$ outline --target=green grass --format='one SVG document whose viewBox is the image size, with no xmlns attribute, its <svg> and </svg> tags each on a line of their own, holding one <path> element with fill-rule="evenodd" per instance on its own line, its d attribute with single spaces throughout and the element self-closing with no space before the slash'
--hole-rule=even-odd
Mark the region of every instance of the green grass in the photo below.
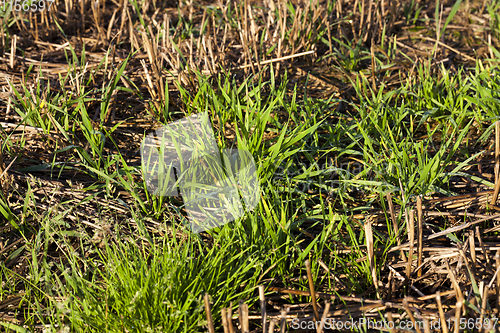
<svg viewBox="0 0 500 333">
<path fill-rule="evenodd" d="M 365 222 L 354 216 L 384 206 L 387 192 L 401 208 L 397 220 L 400 235 L 394 234 L 389 216 L 373 230 L 377 276 L 383 281 L 391 247 L 407 237 L 403 210 L 413 206 L 418 195 L 458 195 L 450 180 L 463 178 L 482 188 L 492 188 L 494 183 L 470 171 L 487 149 L 500 113 L 500 81 L 497 49 L 493 51 L 497 58 L 452 68 L 430 63 L 432 59 L 413 59 L 381 30 L 372 40 L 381 40 L 373 54 L 360 29 L 358 38 L 328 35 L 359 12 L 360 8 L 346 14 L 343 22 L 327 27 L 326 15 L 334 15 L 334 2 L 327 3 L 325 15 L 318 19 L 313 5 L 299 15 L 291 2 L 275 13 L 285 24 L 282 43 L 295 53 L 315 48 L 331 49 L 315 62 L 305 61 L 315 75 L 323 71 L 335 74 L 351 94 L 320 96 L 311 92 L 309 77 L 294 80 L 286 71 L 277 72 L 276 64 L 266 65 L 242 78 L 239 72 L 227 70 L 208 76 L 186 64 L 189 57 L 179 46 L 193 35 L 203 35 L 205 28 L 180 15 L 172 42 L 197 89 L 179 79 L 170 80 L 151 74 L 157 88 L 162 87 L 164 99 L 156 102 L 149 86 L 133 77 L 130 65 L 141 51 L 131 45 L 124 61 L 108 65 L 108 58 L 113 56 L 111 46 L 94 69 L 83 70 L 88 58 L 87 49 L 63 51 L 70 70 L 58 78 L 58 87 L 34 67 L 29 67 L 21 84 L 8 83 L 13 95 L 11 109 L 18 116 L 17 131 L 23 131 L 23 125 L 40 128 L 43 151 L 28 152 L 33 140 L 24 131 L 21 138 L 0 128 L 1 151 L 5 159 L 18 158 L 17 175 L 43 174 L 64 182 L 79 174 L 82 191 L 75 197 L 52 201 L 58 189 L 30 180 L 0 196 L 0 213 L 11 236 L 24 240 L 0 262 L 0 301 L 17 294 L 23 299 L 12 311 L 25 321 L 12 324 L 2 322 L 6 329 L 21 332 L 46 324 L 49 331 L 102 332 L 203 332 L 207 323 L 203 302 L 205 292 L 211 296 L 213 317 L 218 331 L 222 330 L 221 309 L 231 306 L 236 313 L 239 300 L 245 300 L 254 313 L 258 313 L 258 285 L 308 290 L 303 261 L 309 258 L 318 290 L 344 296 L 364 294 L 368 299 L 376 297 L 366 253 Z M 129 156 L 140 142 L 124 144 L 123 119 L 110 125 L 107 116 L 131 102 L 118 103 L 122 94 L 141 103 L 148 111 L 147 122 L 164 124 L 193 114 L 208 112 L 219 149 L 236 148 L 248 151 L 255 158 L 260 184 L 259 202 L 255 209 L 235 221 L 200 234 L 191 234 L 183 204 L 179 198 L 153 196 L 147 190 L 140 164 Z M 226 9 L 208 8 L 215 18 L 234 28 L 242 22 L 241 6 Z M 411 1 L 400 14 L 406 25 L 415 26 L 425 21 L 422 16 L 423 7 Z M 142 3 L 131 1 L 135 24 L 160 41 L 163 36 L 143 20 Z M 497 1 L 487 5 L 491 34 L 498 40 L 500 31 Z M 260 45 L 248 43 L 249 54 L 274 54 L 276 46 L 263 45 L 266 33 L 264 29 L 259 36 Z M 443 19 L 442 36 L 461 7 L 459 1 Z M 389 68 L 396 66 L 412 68 L 412 77 L 398 71 L 399 79 L 392 79 Z M 9 32 L 12 19 L 9 12 L 2 13 L 1 30 Z M 290 304 L 309 302 L 311 297 L 293 296 L 286 301 Z M 150 130 L 138 129 L 134 140 L 143 138 Z M 22 259 L 24 271 L 9 265 Z M 327 274 L 317 261 L 323 261 L 333 274 Z M 7 34 L 4 52 L 9 52 L 10 39 Z M 476 281 L 472 278 L 474 290 L 481 302 Z M 68 40 L 63 25 L 56 28 Z M 467 308 L 479 311 L 475 305 L 467 302 Z M 408 296 L 413 292 L 405 288 L 400 293 Z M 35 85 L 27 79 L 39 76 Z M 301 26 L 292 30 L 297 19 Z"/>
<path fill-rule="evenodd" d="M 132 208 L 138 238 L 116 232 L 104 233 L 101 246 L 93 245 L 86 232 L 66 231 L 63 212 L 71 203 L 67 203 L 39 217 L 43 228 L 37 231 L 19 229 L 20 234 L 32 235 L 26 241 L 26 251 L 31 253 L 32 262 L 26 283 L 34 289 L 24 297 L 44 316 L 31 318 L 77 330 L 118 331 L 176 331 L 191 332 L 200 328 L 205 320 L 201 297 L 206 291 L 212 296 L 214 318 L 218 321 L 220 309 L 239 299 L 256 300 L 256 284 L 264 279 L 277 279 L 283 283 L 300 271 L 306 258 L 325 260 L 335 273 L 348 275 L 349 293 L 361 293 L 371 282 L 369 267 L 365 264 L 347 265 L 363 257 L 364 232 L 342 215 L 335 214 L 319 195 L 308 193 L 299 185 L 306 180 L 315 193 L 327 193 L 326 185 L 331 173 L 341 171 L 325 168 L 317 162 L 349 156 L 364 161 L 362 171 L 354 175 L 347 167 L 331 196 L 347 209 L 346 201 L 352 188 L 360 188 L 374 200 L 390 191 L 400 201 L 399 178 L 408 204 L 416 194 L 450 193 L 446 187 L 448 179 L 457 174 L 468 176 L 462 169 L 471 164 L 477 154 L 464 161 L 456 160 L 460 144 L 470 129 L 471 121 L 489 122 L 499 104 L 493 97 L 484 109 L 478 110 L 470 106 L 485 104 L 474 99 L 474 91 L 484 95 L 488 86 L 497 83 L 480 71 L 478 76 L 465 77 L 467 90 L 460 93 L 469 99 L 461 103 L 445 94 L 456 94 L 454 80 L 429 76 L 424 82 L 386 93 L 360 94 L 361 103 L 353 109 L 350 121 L 342 120 L 335 124 L 324 122 L 333 113 L 330 102 L 285 95 L 285 79 L 279 87 L 272 81 L 235 85 L 226 80 L 217 89 L 203 83 L 196 95 L 185 94 L 185 104 L 194 106 L 193 113 L 208 110 L 224 122 L 231 122 L 237 130 L 235 146 L 250 151 L 258 162 L 262 199 L 254 211 L 243 218 L 209 232 L 211 244 L 207 244 L 176 221 L 171 225 L 165 219 L 165 198 L 140 198 L 141 185 L 131 176 L 140 174 L 139 167 L 126 166 L 119 154 L 104 157 L 98 139 L 108 137 L 110 133 L 96 135 L 85 127 L 89 120 L 82 104 L 76 118 L 81 117 L 80 126 L 90 150 L 75 149 L 78 166 L 105 184 L 124 187 L 137 195 L 137 208 Z M 143 223 L 144 216 L 156 216 L 166 228 L 173 228 L 184 235 L 182 239 L 158 237 L 148 232 Z M 339 244 L 354 250 L 347 256 L 323 257 L 324 251 L 333 253 Z M 388 248 L 395 240 L 377 232 L 375 247 Z M 306 239 L 301 231 L 305 223 L 310 228 L 320 227 L 321 232 L 313 239 Z M 51 262 L 48 256 L 50 246 L 57 246 L 64 255 L 59 262 Z M 281 109 L 291 117 L 284 124 L 276 118 Z M 1 213 L 13 223 L 21 224 L 6 208 Z M 274 181 L 278 165 L 285 179 Z M 427 135 L 428 139 L 413 141 L 417 132 Z M 223 148 L 225 142 L 221 131 L 215 134 Z M 73 250 L 70 237 L 81 244 L 78 250 Z M 306 281 L 298 280 L 294 288 L 306 288 Z M 264 142 L 263 134 L 275 133 L 273 139 Z M 28 195 L 25 206 L 38 200 Z M 55 169 L 68 167 L 65 163 L 52 165 Z M 362 89 L 371 89 L 365 81 L 360 81 Z M 381 268 L 385 259 L 381 256 L 376 261 Z M 117 171 L 110 172 L 109 165 L 117 165 Z M 474 81 L 480 78 L 483 84 L 479 86 Z M 61 147 L 58 152 L 63 153 L 68 147 Z M 52 315 L 46 316 L 45 306 Z M 313 265 L 316 276 L 319 268 Z"/>
</svg>

